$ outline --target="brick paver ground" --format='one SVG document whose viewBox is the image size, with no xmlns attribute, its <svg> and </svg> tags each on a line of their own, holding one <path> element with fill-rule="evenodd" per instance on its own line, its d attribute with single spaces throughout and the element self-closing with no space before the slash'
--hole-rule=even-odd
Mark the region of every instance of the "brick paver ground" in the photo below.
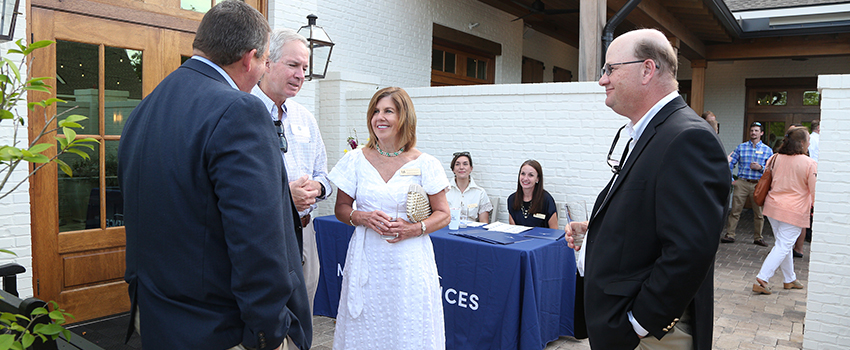
<svg viewBox="0 0 850 350">
<path fill-rule="evenodd" d="M 755 295 L 751 290 L 759 268 L 772 247 L 775 240 L 769 224 L 765 219 L 764 238 L 770 247 L 762 247 L 752 244 L 753 236 L 752 210 L 744 209 L 736 232 L 737 243 L 721 244 L 717 254 L 715 273 L 715 306 L 714 349 L 723 350 L 741 349 L 774 350 L 802 349 L 807 289 L 799 290 L 782 290 L 782 273 L 778 271 L 770 281 L 773 295 Z M 328 350 L 332 348 L 333 341 L 334 319 L 326 317 L 314 316 L 314 330 L 313 349 Z M 578 340 L 568 337 L 562 337 L 549 343 L 544 350 L 591 349 L 587 340 Z M 798 280 L 808 286 L 809 243 L 805 243 L 804 259 L 794 258 L 796 272 Z"/>
</svg>

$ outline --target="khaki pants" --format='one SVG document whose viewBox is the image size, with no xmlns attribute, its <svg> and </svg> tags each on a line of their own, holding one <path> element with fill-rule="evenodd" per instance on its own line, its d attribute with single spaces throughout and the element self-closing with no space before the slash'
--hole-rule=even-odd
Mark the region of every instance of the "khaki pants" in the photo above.
<svg viewBox="0 0 850 350">
<path fill-rule="evenodd" d="M 754 240 L 758 240 L 763 239 L 762 232 L 764 225 L 764 217 L 762 213 L 762 207 L 755 204 L 753 195 L 756 184 L 747 181 L 743 179 L 738 179 L 735 183 L 732 195 L 732 206 L 728 216 L 726 228 L 726 236 L 734 239 L 736 234 L 736 230 L 741 213 L 746 202 L 750 202 L 754 215 Z"/>
<path fill-rule="evenodd" d="M 294 343 L 289 336 L 287 336 L 281 345 L 279 349 L 282 350 L 296 350 L 298 349 L 296 345 Z M 231 348 L 227 349 L 228 350 L 247 350 L 247 348 L 240 344 Z"/>
<path fill-rule="evenodd" d="M 303 228 L 302 234 L 303 238 L 303 274 L 307 291 L 310 310 L 310 314 L 313 315 L 313 305 L 315 296 L 317 291 L 320 274 L 320 264 L 314 226 L 314 220 L 311 220 L 307 226 Z"/>
<path fill-rule="evenodd" d="M 650 335 L 641 339 L 640 343 L 634 350 L 689 350 L 694 348 L 692 335 L 687 332 L 687 325 L 679 325 L 682 323 L 677 323 L 672 331 L 667 334 L 660 340 Z"/>
</svg>

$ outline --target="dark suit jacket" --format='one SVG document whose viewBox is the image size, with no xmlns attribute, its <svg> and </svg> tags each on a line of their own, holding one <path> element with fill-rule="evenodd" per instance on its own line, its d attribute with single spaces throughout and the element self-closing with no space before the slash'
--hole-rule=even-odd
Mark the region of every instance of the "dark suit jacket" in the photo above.
<svg viewBox="0 0 850 350">
<path fill-rule="evenodd" d="M 249 94 L 233 89 L 217 71 L 201 61 L 190 59 L 167 77 L 132 112 L 124 128 L 119 148 L 119 179 L 124 200 L 126 232 L 126 279 L 133 306 L 140 306 L 142 344 L 147 349 L 223 349 L 242 344 L 248 347 L 272 349 L 280 345 L 288 334 L 302 350 L 311 346 L 312 322 L 302 275 L 301 254 L 295 230 L 300 229 L 279 150 L 276 130 L 260 100 Z"/>
<path fill-rule="evenodd" d="M 688 307 L 691 312 L 695 349 L 710 349 L 712 342 L 713 312 L 713 267 L 731 182 L 731 175 L 724 150 L 715 132 L 679 96 L 661 109 L 646 127 L 616 180 L 600 193 L 594 206 L 594 216 L 590 219 L 587 241 L 585 284 L 585 312 L 591 345 L 596 349 L 634 349 L 640 341 L 628 319 L 627 312 L 631 310 L 637 321 L 654 337 L 661 339 Z"/>
</svg>

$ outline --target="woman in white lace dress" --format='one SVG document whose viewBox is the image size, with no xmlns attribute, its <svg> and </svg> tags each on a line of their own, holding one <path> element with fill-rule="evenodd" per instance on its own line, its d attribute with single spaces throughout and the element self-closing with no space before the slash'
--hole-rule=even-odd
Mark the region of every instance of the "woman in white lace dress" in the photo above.
<svg viewBox="0 0 850 350">
<path fill-rule="evenodd" d="M 330 172 L 329 177 L 339 189 L 335 209 L 336 218 L 356 227 L 347 251 L 333 349 L 445 349 L 445 333 L 439 283 L 432 245 L 428 233 L 441 229 L 449 223 L 450 217 L 445 191 L 449 183 L 442 166 L 437 159 L 414 148 L 416 141 L 416 118 L 411 98 L 402 88 L 391 87 L 380 90 L 372 97 L 367 114 L 370 139 L 366 147 L 348 152 Z M 422 222 L 410 223 L 406 213 L 405 201 L 410 184 L 420 184 L 428 195 L 433 214 Z"/>
</svg>

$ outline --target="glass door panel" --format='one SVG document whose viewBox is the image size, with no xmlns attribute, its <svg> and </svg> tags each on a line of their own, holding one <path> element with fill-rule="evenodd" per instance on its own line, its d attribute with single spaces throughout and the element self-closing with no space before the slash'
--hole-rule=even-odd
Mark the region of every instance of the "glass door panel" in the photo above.
<svg viewBox="0 0 850 350">
<path fill-rule="evenodd" d="M 99 182 L 100 166 L 99 157 L 99 151 L 84 148 L 81 150 L 89 155 L 91 159 L 84 159 L 75 154 L 64 154 L 58 157 L 73 169 L 73 177 L 69 177 L 63 172 L 59 171 L 58 182 L 58 190 L 59 232 L 76 231 L 100 226 L 92 221 L 95 217 L 99 217 Z"/>
<path fill-rule="evenodd" d="M 142 79 L 143 51 L 110 47 L 106 46 L 105 50 L 104 69 L 105 77 L 104 82 L 105 88 L 104 97 L 105 113 L 103 122 L 105 135 L 120 135 L 123 128 L 124 122 L 131 112 L 140 102 L 142 98 Z"/>
<path fill-rule="evenodd" d="M 56 40 L 56 74 L 55 89 L 58 98 L 66 101 L 66 103 L 60 103 L 57 107 L 57 113 L 77 114 L 90 118 L 81 122 L 83 130 L 77 130 L 77 134 L 99 134 L 99 119 L 98 115 L 99 105 L 99 46 L 62 40 Z M 62 134 L 61 128 L 58 132 Z"/>
<path fill-rule="evenodd" d="M 63 114 L 59 119 L 75 113 L 89 118 L 79 123 L 84 127 L 76 130 L 78 134 L 99 134 L 100 124 L 99 109 L 99 46 L 62 40 L 56 40 L 56 80 L 55 85 L 57 97 L 67 102 L 57 104 L 57 112 Z M 71 167 L 74 176 L 70 177 L 57 168 L 59 227 L 59 232 L 75 231 L 101 226 L 92 221 L 95 217 L 99 217 L 100 151 L 96 146 L 93 151 L 83 147 L 82 151 L 89 155 L 89 159 L 85 159 L 75 154 L 64 154 L 59 158 Z M 63 134 L 61 128 L 58 133 Z"/>
<path fill-rule="evenodd" d="M 762 141 L 769 146 L 775 151 L 781 143 L 784 138 L 785 132 L 788 127 L 784 121 L 767 121 L 763 123 L 765 127 L 765 133 L 763 136 Z"/>
<path fill-rule="evenodd" d="M 118 160 L 117 156 L 119 141 L 113 141 L 107 140 L 105 143 L 105 163 L 104 167 L 105 173 L 105 201 L 106 205 L 105 212 L 106 222 L 106 227 L 123 226 L 123 200 L 118 183 L 117 170 L 118 172 Z"/>
</svg>

